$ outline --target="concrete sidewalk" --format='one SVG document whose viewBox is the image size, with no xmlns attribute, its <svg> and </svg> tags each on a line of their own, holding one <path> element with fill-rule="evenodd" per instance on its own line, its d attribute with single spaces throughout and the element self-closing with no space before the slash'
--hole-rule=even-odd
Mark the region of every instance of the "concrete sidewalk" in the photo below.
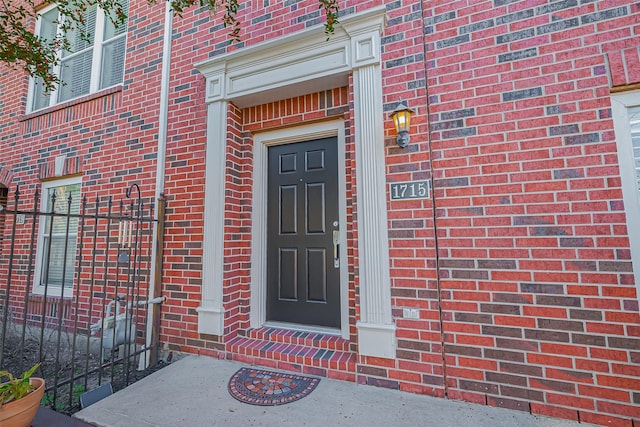
<svg viewBox="0 0 640 427">
<path fill-rule="evenodd" d="M 179 360 L 119 392 L 75 414 L 77 418 L 100 427 L 197 426 L 307 426 L 315 427 L 360 426 L 481 427 L 582 427 L 589 425 L 532 415 L 521 412 L 435 398 L 323 378 L 315 390 L 308 396 L 298 401 L 280 406 L 261 407 L 241 403 L 228 394 L 227 385 L 232 375 L 244 365 L 229 361 L 197 356 L 189 356 Z"/>
</svg>

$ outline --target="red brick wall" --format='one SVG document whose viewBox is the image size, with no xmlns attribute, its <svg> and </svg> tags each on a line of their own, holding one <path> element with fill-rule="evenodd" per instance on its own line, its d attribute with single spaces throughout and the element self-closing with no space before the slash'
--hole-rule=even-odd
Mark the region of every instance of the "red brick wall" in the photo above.
<svg viewBox="0 0 640 427">
<path fill-rule="evenodd" d="M 436 268 L 436 247 L 433 224 L 434 214 L 433 198 L 421 200 L 399 200 L 387 202 L 388 210 L 392 310 L 397 329 L 397 342 L 396 361 L 363 357 L 358 366 L 359 382 L 441 397 L 445 396 L 443 374 L 441 328 L 438 301 L 438 288 Z M 422 18 L 422 5 L 417 2 L 396 2 L 387 4 L 387 26 L 382 36 L 382 62 L 385 138 L 387 182 L 395 182 L 432 179 L 427 106 L 425 54 Z M 396 107 L 400 97 L 415 110 L 411 123 L 411 144 L 403 149 L 396 145 L 396 134 L 388 114 Z M 419 319 L 403 319 L 403 308 L 419 309 Z"/>
<path fill-rule="evenodd" d="M 397 358 L 392 360 L 360 357 L 355 371 L 358 382 L 602 424 L 629 426 L 640 418 L 640 354 L 638 302 L 632 272 L 609 99 L 610 87 L 637 85 L 638 5 L 627 2 L 560 2 L 495 0 L 478 2 L 386 2 L 388 21 L 381 41 L 387 182 L 433 179 L 434 189 L 431 200 L 388 202 L 392 308 L 397 330 Z M 191 9 L 175 21 L 171 72 L 165 190 L 168 200 L 163 281 L 162 342 L 173 350 L 224 357 L 225 342 L 248 328 L 253 132 L 332 117 L 343 117 L 346 125 L 350 345 L 356 352 L 359 286 L 356 222 L 357 209 L 351 87 L 242 110 L 229 105 L 226 173 L 224 275 L 225 336 L 198 335 L 196 310 L 201 301 L 206 115 L 204 80 L 193 65 L 220 54 L 292 33 L 322 22 L 316 2 L 246 2 L 239 15 L 244 41 L 231 47 L 226 40 L 227 31 L 209 14 Z M 38 167 L 63 153 L 78 159 L 87 196 L 119 194 L 135 179 L 148 199 L 154 194 L 163 7 L 132 1 L 125 80 L 121 88 L 25 117 L 27 78 L 0 65 L 0 166 L 12 170 L 11 192 L 19 182 L 28 195 L 38 186 Z M 409 148 L 398 149 L 388 115 L 401 96 L 415 111 Z M 340 1 L 342 11 L 351 14 L 383 3 L 377 2 Z M 403 308 L 419 308 L 420 319 L 403 319 Z"/>
<path fill-rule="evenodd" d="M 157 63 L 159 42 L 153 40 L 160 11 L 143 3 L 132 4 L 129 25 L 129 53 L 127 57 L 124 85 L 108 89 L 39 111 L 27 114 L 28 76 L 24 73 L 0 64 L 0 182 L 8 187 L 9 196 L 12 202 L 16 189 L 20 189 L 20 210 L 33 211 L 36 190 L 40 191 L 44 180 L 82 175 L 82 195 L 87 197 L 87 213 L 94 213 L 96 198 L 100 201 L 100 215 L 106 215 L 109 198 L 113 202 L 112 215 L 120 215 L 122 207 L 118 204 L 134 181 L 140 186 L 146 214 L 154 194 L 159 74 Z M 90 264 L 93 254 L 93 237 L 78 241 L 78 248 L 82 247 L 83 261 L 79 274 L 82 291 L 77 309 L 66 290 L 64 307 L 71 307 L 64 316 L 67 327 L 73 323 L 70 319 L 77 314 L 79 328 L 84 329 L 102 315 L 102 290 L 107 285 L 108 300 L 114 297 L 117 279 L 121 281 L 118 295 L 130 292 L 122 286 L 128 274 L 115 268 L 117 223 L 112 221 L 109 233 L 104 222 L 96 228 L 93 222 L 87 221 L 86 237 L 98 232 L 96 258 L 98 263 L 110 260 L 109 267 L 100 269 L 92 276 Z M 24 225 L 17 224 L 11 283 L 11 301 L 16 308 L 25 306 L 24 292 L 32 287 L 34 270 L 29 268 L 29 249 L 37 239 L 32 233 L 33 219 L 28 214 Z M 11 241 L 8 237 L 14 228 L 10 215 L 5 215 L 0 263 L 0 281 L 6 290 Z M 149 241 L 141 243 L 142 263 L 141 293 L 145 296 L 149 273 Z M 32 320 L 41 315 L 46 306 L 37 295 L 30 299 L 29 315 Z M 55 159 L 60 156 L 66 157 L 61 175 L 55 175 Z M 49 297 L 46 302 L 47 313 L 54 305 L 57 299 Z M 91 278 L 95 279 L 94 295 L 90 298 Z M 18 320 L 23 315 L 19 309 L 12 312 Z M 144 308 L 137 312 L 144 318 Z M 55 315 L 46 321 L 56 322 Z"/>
<path fill-rule="evenodd" d="M 228 108 L 226 157 L 227 161 L 224 205 L 225 215 L 225 235 L 223 288 L 225 313 L 225 337 L 202 335 L 197 334 L 197 308 L 200 304 L 203 219 L 204 176 L 197 173 L 204 165 L 204 147 L 196 144 L 196 138 L 204 138 L 204 134 L 197 133 L 187 149 L 183 140 L 185 125 L 191 122 L 175 120 L 182 127 L 172 126 L 176 130 L 168 147 L 167 192 L 174 195 L 167 213 L 167 242 L 163 285 L 169 299 L 163 304 L 164 316 L 161 341 L 168 343 L 170 349 L 217 356 L 224 351 L 224 343 L 239 333 L 244 335 L 249 327 L 249 318 L 251 239 L 251 213 L 253 174 L 252 152 L 253 148 L 252 132 L 344 116 L 348 111 L 348 90 L 342 88 L 239 110 L 233 103 Z M 194 102 L 203 100 L 194 96 Z M 175 112 L 180 115 L 186 110 Z"/>
<path fill-rule="evenodd" d="M 637 364 L 640 357 L 638 302 L 632 274 L 609 97 L 610 85 L 630 82 L 633 72 L 623 73 L 612 65 L 610 76 L 607 60 L 638 49 L 637 6 L 628 2 L 556 3 L 494 0 L 469 5 L 459 2 L 425 2 L 425 36 L 436 205 L 448 393 L 450 397 L 602 424 L 631 425 L 630 418 L 640 419 L 640 371 Z"/>
</svg>

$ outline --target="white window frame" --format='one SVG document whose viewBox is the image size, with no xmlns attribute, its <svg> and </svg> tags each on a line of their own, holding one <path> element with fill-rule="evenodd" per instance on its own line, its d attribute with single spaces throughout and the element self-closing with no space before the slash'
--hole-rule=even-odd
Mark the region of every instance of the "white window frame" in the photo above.
<svg viewBox="0 0 640 427">
<path fill-rule="evenodd" d="M 62 102 L 69 102 L 76 98 L 88 95 L 96 92 L 100 90 L 105 90 L 111 87 L 122 85 L 122 81 L 113 85 L 102 88 L 100 88 L 100 83 L 102 67 L 102 53 L 105 40 L 103 40 L 105 23 L 108 19 L 102 9 L 98 5 L 96 15 L 96 22 L 94 30 L 94 36 L 90 85 L 89 93 L 80 94 L 73 98 L 67 99 L 63 101 L 58 101 L 58 89 L 57 87 L 50 92 L 49 105 L 39 109 L 44 109 L 52 107 Z M 27 113 L 40 110 L 33 108 L 34 102 L 36 78 L 30 78 L 28 92 Z M 39 11 L 34 34 L 39 35 L 41 31 L 42 16 L 57 7 L 55 3 Z M 122 37 L 127 38 L 127 30 L 122 33 L 106 41 L 106 43 L 112 42 L 117 38 Z M 61 64 L 54 67 L 53 73 L 57 76 L 61 76 Z M 71 58 L 76 54 L 71 54 L 63 59 L 61 50 L 58 54 L 58 60 Z M 126 45 L 125 47 L 125 55 L 123 61 L 123 70 L 126 62 Z M 61 30 L 59 25 L 57 29 L 59 35 Z M 127 25 L 126 21 L 123 25 Z"/>
<path fill-rule="evenodd" d="M 640 106 L 640 91 L 635 90 L 611 95 L 612 113 L 617 147 L 622 189 L 627 223 L 627 231 L 629 238 L 632 263 L 637 296 L 640 300 L 640 193 L 637 187 L 635 166 L 632 142 L 629 108 Z"/>
<path fill-rule="evenodd" d="M 46 215 L 41 215 L 39 221 L 36 258 L 34 277 L 33 290 L 34 294 L 45 294 L 45 286 L 41 285 L 41 280 L 45 247 L 44 246 L 44 235 L 46 231 Z M 82 176 L 73 177 L 42 182 L 40 209 L 41 212 L 48 212 L 48 197 L 49 189 L 69 185 L 80 184 L 80 194 L 82 194 Z M 47 287 L 47 296 L 69 297 L 73 296 L 75 286 L 73 285 L 69 288 L 64 288 L 64 294 L 62 291 L 63 286 L 52 285 L 50 283 Z M 75 276 L 75 267 L 71 272 L 67 271 L 66 274 L 71 274 Z M 80 230 L 75 230 L 76 240 Z M 77 252 L 78 248 L 76 248 L 76 254 L 74 254 L 74 261 L 77 256 Z M 74 283 L 76 278 L 74 276 Z"/>
</svg>

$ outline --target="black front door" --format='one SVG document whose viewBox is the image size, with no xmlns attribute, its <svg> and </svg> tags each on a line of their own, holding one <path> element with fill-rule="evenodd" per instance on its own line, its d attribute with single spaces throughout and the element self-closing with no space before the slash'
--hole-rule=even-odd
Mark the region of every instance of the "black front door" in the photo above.
<svg viewBox="0 0 640 427">
<path fill-rule="evenodd" d="M 268 241 L 267 256 L 267 320 L 328 327 L 340 327 L 340 276 L 339 272 L 338 173 L 337 138 L 333 137 L 304 142 L 270 147 L 268 151 L 268 190 L 267 237 Z"/>
</svg>

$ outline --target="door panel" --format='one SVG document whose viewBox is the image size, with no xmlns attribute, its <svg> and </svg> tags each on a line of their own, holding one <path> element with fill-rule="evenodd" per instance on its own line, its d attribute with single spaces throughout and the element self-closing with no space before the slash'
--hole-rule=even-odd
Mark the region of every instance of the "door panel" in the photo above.
<svg viewBox="0 0 640 427">
<path fill-rule="evenodd" d="M 287 234 L 297 234 L 297 190 L 298 192 L 297 186 L 282 186 L 280 189 L 280 197 L 279 204 L 280 214 L 279 212 L 280 220 L 280 234 L 284 235 Z"/>
<path fill-rule="evenodd" d="M 305 208 L 307 221 L 306 222 L 306 230 L 307 234 L 318 234 L 325 233 L 325 198 L 326 192 L 324 183 L 308 183 L 306 186 L 306 190 L 305 194 L 306 198 Z"/>
<path fill-rule="evenodd" d="M 307 248 L 307 278 L 308 300 L 316 302 L 327 302 L 326 273 L 328 266 L 326 260 L 326 254 L 327 252 L 325 248 Z"/>
<path fill-rule="evenodd" d="M 278 268 L 279 271 L 278 276 L 280 280 L 278 285 L 279 289 L 279 299 L 286 300 L 297 301 L 297 248 L 280 248 L 280 256 Z"/>
<path fill-rule="evenodd" d="M 331 327 L 340 327 L 340 277 L 338 263 L 334 263 L 333 231 L 338 229 L 338 178 L 337 137 L 271 147 L 268 150 L 268 177 L 267 240 L 267 320 Z"/>
</svg>

